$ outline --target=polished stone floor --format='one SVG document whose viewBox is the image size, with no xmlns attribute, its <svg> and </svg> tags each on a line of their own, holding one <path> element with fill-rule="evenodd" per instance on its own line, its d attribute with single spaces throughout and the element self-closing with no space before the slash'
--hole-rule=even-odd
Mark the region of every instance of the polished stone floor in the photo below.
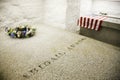
<svg viewBox="0 0 120 80">
<path fill-rule="evenodd" d="M 24 39 L 13 39 L 8 36 L 7 35 L 3 30 L 0 30 L 0 80 L 120 80 L 120 47 L 118 47 L 105 43 L 74 33 L 52 27 L 48 25 L 38 24 L 33 25 L 37 30 L 35 37 Z"/>
</svg>

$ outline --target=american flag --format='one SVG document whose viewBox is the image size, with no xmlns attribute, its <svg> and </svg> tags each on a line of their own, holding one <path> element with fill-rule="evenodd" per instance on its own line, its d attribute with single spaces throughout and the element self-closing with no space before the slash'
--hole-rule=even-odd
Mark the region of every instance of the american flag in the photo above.
<svg viewBox="0 0 120 80">
<path fill-rule="evenodd" d="M 104 19 L 106 19 L 106 17 L 104 16 L 84 16 L 80 17 L 77 21 L 77 26 L 83 27 L 88 29 L 92 29 L 98 31 L 101 27 L 101 25 Z"/>
</svg>

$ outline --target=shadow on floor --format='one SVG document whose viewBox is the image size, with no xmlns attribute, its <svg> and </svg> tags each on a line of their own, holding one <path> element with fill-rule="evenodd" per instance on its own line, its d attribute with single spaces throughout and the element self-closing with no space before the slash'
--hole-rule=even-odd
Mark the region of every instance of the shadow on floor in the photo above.
<svg viewBox="0 0 120 80">
<path fill-rule="evenodd" d="M 0 80 L 5 80 L 4 74 L 1 72 L 0 73 Z"/>
</svg>

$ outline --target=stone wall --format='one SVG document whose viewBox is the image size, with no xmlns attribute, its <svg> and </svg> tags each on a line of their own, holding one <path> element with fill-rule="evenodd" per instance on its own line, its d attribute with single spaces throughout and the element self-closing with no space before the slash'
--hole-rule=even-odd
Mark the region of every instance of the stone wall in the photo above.
<svg viewBox="0 0 120 80">
<path fill-rule="evenodd" d="M 65 24 L 66 14 L 66 0 L 45 0 L 44 11 L 44 21 L 43 19 L 44 23 L 45 24 L 46 24 L 58 27 L 63 28 L 65 28 Z"/>
<path fill-rule="evenodd" d="M 80 12 L 80 0 L 67 0 L 67 4 L 66 15 L 66 29 L 72 31 L 73 32 L 75 32 L 80 29 L 79 28 L 77 25 L 77 19 L 79 18 Z"/>
<path fill-rule="evenodd" d="M 87 15 L 91 15 L 92 11 L 93 0 L 81 0 L 80 3 L 80 15 L 82 16 Z"/>
<path fill-rule="evenodd" d="M 120 0 L 95 0 L 93 1 L 93 5 L 92 9 L 93 13 L 99 14 L 100 12 L 105 13 L 106 13 L 110 16 L 115 16 L 120 18 Z"/>
<path fill-rule="evenodd" d="M 0 27 L 3 26 L 7 26 L 7 27 L 16 25 L 24 23 L 32 23 L 36 22 L 43 23 L 48 25 L 57 27 L 65 29 L 71 31 L 75 32 L 78 28 L 76 24 L 76 22 L 79 16 L 80 8 L 79 10 L 80 6 L 80 2 L 79 1 L 81 0 L 0 0 Z"/>
<path fill-rule="evenodd" d="M 79 29 L 76 24 L 78 17 L 79 19 L 80 9 L 80 0 L 45 0 L 44 16 L 44 23 L 47 24 L 54 26 L 56 26 L 60 28 L 61 28 L 74 32 Z"/>
</svg>

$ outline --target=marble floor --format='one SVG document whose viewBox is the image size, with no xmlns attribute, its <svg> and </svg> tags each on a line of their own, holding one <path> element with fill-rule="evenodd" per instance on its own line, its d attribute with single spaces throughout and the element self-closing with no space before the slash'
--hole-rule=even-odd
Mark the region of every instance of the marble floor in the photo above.
<svg viewBox="0 0 120 80">
<path fill-rule="evenodd" d="M 120 80 L 120 47 L 118 47 L 102 42 L 74 33 L 64 30 L 55 28 L 48 25 L 38 24 L 34 24 L 36 25 L 32 25 L 37 28 L 36 34 L 34 37 L 25 39 L 13 39 L 8 36 L 7 35 L 2 29 L 0 32 L 0 80 Z"/>
</svg>

